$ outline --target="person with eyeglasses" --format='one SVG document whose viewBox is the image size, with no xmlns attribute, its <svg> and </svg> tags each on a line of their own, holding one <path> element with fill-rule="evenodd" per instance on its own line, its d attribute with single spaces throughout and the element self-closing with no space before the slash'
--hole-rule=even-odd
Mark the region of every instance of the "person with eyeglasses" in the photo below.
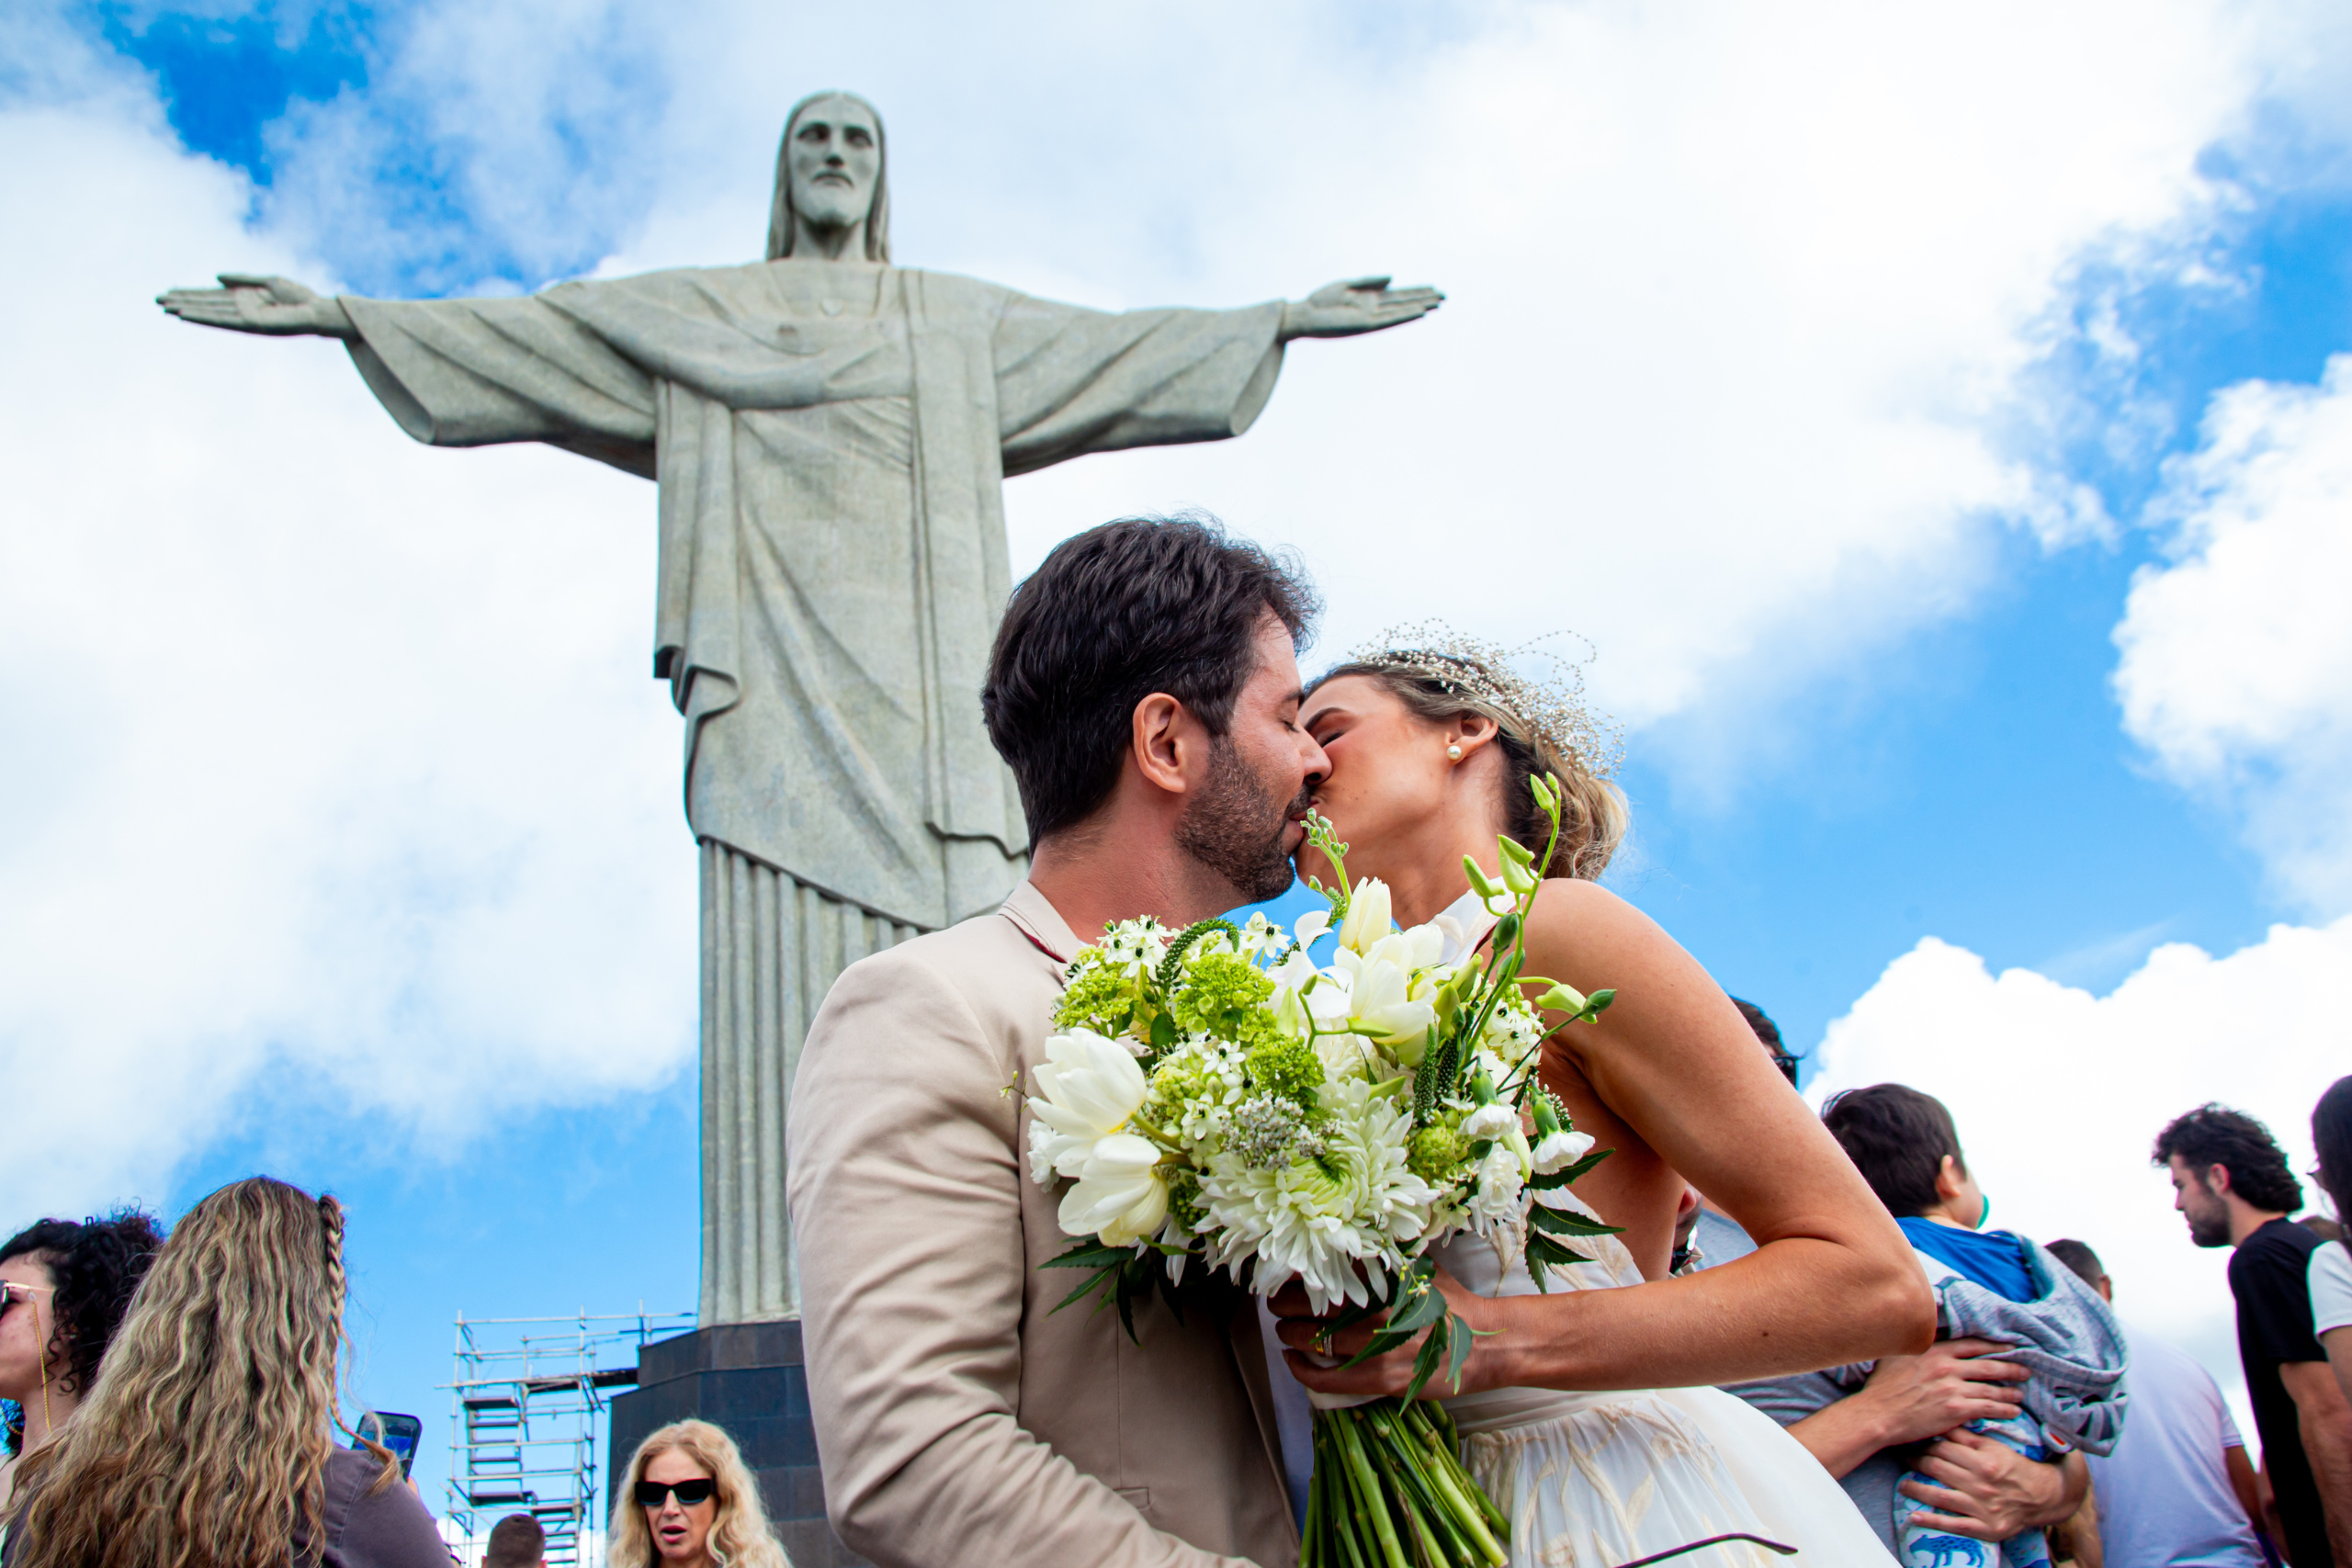
<svg viewBox="0 0 2352 1568">
<path fill-rule="evenodd" d="M 791 1568 L 767 1518 L 757 1484 L 729 1435 L 711 1423 L 689 1419 L 657 1428 L 638 1446 L 626 1470 L 626 1505 L 613 1510 L 605 1546 L 609 1568 Z"/>
<path fill-rule="evenodd" d="M 6 1458 L 0 1458 L 0 1518 L 8 1509 L 18 1456 L 43 1444 L 74 1413 L 90 1388 L 139 1283 L 162 1244 L 162 1235 L 153 1216 L 128 1207 L 106 1217 L 77 1222 L 42 1219 L 0 1245 L 0 1400 L 13 1403 L 17 1412 L 5 1422 Z"/>
</svg>

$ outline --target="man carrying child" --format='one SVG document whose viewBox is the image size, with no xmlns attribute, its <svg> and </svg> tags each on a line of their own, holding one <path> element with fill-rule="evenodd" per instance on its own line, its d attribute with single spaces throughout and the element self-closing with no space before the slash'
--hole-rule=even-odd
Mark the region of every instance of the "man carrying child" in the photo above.
<svg viewBox="0 0 2352 1568">
<path fill-rule="evenodd" d="M 1933 1098 L 1901 1085 L 1880 1085 L 1837 1095 L 1824 1111 L 1824 1122 L 1905 1233 L 1937 1292 L 1942 1338 L 2003 1344 L 1999 1359 L 2025 1370 L 2021 1406 L 1968 1421 L 1966 1428 L 2033 1461 L 2057 1461 L 2073 1450 L 2104 1454 L 2122 1431 L 2125 1342 L 2106 1301 L 2034 1243 L 2008 1232 L 1984 1230 L 1990 1203 L 1967 1169 L 1950 1112 Z M 2049 1560 L 2046 1539 L 2040 1529 L 2025 1529 L 1996 1543 L 1952 1534 L 1920 1494 L 1933 1484 L 1915 1471 L 1892 1491 L 1882 1523 L 1905 1568 L 2031 1568 Z M 1826 1378 L 1850 1391 L 1863 1386 L 1873 1369 L 1865 1365 L 1831 1370 Z"/>
</svg>

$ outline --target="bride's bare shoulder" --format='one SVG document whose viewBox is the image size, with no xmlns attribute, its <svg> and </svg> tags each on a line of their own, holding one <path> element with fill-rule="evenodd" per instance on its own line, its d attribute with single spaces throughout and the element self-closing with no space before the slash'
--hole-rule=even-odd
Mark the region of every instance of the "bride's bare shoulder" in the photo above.
<svg viewBox="0 0 2352 1568">
<path fill-rule="evenodd" d="M 1529 969 L 1578 985 L 1577 975 L 1603 971 L 1623 974 L 1630 967 L 1648 969 L 1660 964 L 1678 966 L 1693 962 L 1655 920 L 1618 895 L 1593 882 L 1555 877 L 1543 883 L 1530 912 L 1527 933 Z"/>
</svg>

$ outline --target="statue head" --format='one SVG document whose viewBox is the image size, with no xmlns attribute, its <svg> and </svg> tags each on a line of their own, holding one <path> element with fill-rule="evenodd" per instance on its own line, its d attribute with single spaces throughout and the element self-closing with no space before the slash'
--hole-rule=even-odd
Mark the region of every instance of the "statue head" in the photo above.
<svg viewBox="0 0 2352 1568">
<path fill-rule="evenodd" d="M 886 144 L 881 117 L 867 101 L 853 94 L 827 91 L 810 95 L 795 106 L 787 121 L 778 155 L 767 255 L 771 261 L 792 255 L 800 227 L 840 231 L 865 221 L 864 260 L 887 263 L 889 259 Z"/>
</svg>

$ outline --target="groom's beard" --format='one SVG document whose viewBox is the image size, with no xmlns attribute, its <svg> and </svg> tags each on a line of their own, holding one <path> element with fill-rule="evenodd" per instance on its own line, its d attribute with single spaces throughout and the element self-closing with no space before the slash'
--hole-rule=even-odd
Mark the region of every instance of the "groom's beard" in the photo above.
<svg viewBox="0 0 2352 1568">
<path fill-rule="evenodd" d="M 1292 820 L 1310 806 L 1312 788 L 1304 786 L 1295 799 L 1285 802 L 1273 798 L 1264 781 L 1252 773 L 1234 745 L 1221 737 L 1211 741 L 1208 775 L 1204 790 L 1190 802 L 1177 823 L 1175 837 L 1180 849 L 1231 884 L 1241 895 L 1241 902 L 1257 902 L 1279 897 L 1291 886 L 1295 875 L 1285 841 Z"/>
</svg>

